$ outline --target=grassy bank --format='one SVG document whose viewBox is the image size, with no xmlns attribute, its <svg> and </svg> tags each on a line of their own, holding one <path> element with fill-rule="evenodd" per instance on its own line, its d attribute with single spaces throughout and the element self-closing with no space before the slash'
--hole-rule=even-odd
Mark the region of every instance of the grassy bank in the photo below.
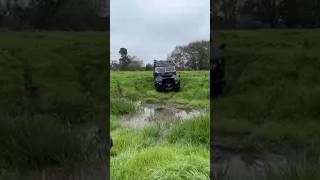
<svg viewBox="0 0 320 180">
<path fill-rule="evenodd" d="M 227 47 L 224 53 L 226 64 L 226 76 L 227 84 L 223 96 L 214 101 L 215 117 L 214 122 L 216 137 L 227 137 L 234 140 L 236 147 L 248 151 L 261 151 L 266 149 L 286 154 L 290 154 L 289 149 L 295 149 L 305 153 L 305 158 L 307 163 L 303 163 L 305 168 L 298 167 L 287 175 L 291 179 L 308 179 L 307 172 L 314 170 L 313 166 L 319 167 L 318 163 L 314 162 L 314 159 L 318 159 L 320 154 L 320 115 L 319 111 L 320 105 L 320 54 L 319 50 L 320 46 L 320 30 L 266 30 L 244 31 L 223 31 L 215 33 L 215 44 L 225 43 Z"/>
<path fill-rule="evenodd" d="M 216 117 L 215 121 L 216 125 L 216 132 L 225 133 L 239 133 L 246 137 L 244 140 L 253 140 L 260 145 L 285 144 L 295 145 L 310 144 L 319 144 L 319 139 L 320 135 L 318 130 L 320 126 L 319 116 L 320 99 L 320 54 L 318 50 L 320 46 L 318 30 L 283 30 L 267 31 L 262 30 L 258 31 L 236 31 L 220 32 L 216 34 L 216 43 L 227 43 L 227 48 L 225 52 L 227 85 L 223 97 L 217 99 L 214 103 Z"/>
<path fill-rule="evenodd" d="M 111 110 L 112 114 L 111 123 L 111 134 L 114 141 L 114 146 L 111 152 L 111 179 L 127 180 L 132 179 L 196 179 L 209 179 L 209 174 L 210 170 L 209 165 L 210 158 L 209 151 L 210 118 L 208 113 L 187 121 L 174 121 L 167 123 L 163 123 L 169 121 L 162 117 L 141 129 L 137 129 L 126 127 L 122 125 L 122 115 L 135 114 L 138 110 L 133 102 L 139 100 L 145 103 L 165 104 L 169 105 L 173 104 L 182 108 L 196 108 L 205 109 L 209 107 L 209 71 L 197 72 L 178 72 L 181 76 L 181 83 L 182 87 L 180 92 L 158 92 L 154 90 L 152 72 L 149 72 L 111 72 Z"/>
<path fill-rule="evenodd" d="M 209 82 L 210 76 L 208 71 L 189 71 L 191 72 L 183 71 L 177 73 L 180 75 L 181 83 L 181 91 L 178 93 L 174 92 L 160 93 L 154 90 L 153 74 L 152 71 L 146 71 L 144 72 L 111 72 L 111 81 L 110 88 L 111 94 L 114 98 L 116 96 L 128 98 L 132 100 L 141 100 L 148 103 L 174 103 L 179 104 L 185 107 L 190 107 L 209 108 L 210 86 Z"/>
<path fill-rule="evenodd" d="M 105 58 L 108 54 L 108 40 L 107 33 L 97 32 L 14 32 L 2 31 L 0 35 L 0 149 L 0 179 L 13 171 L 29 171 L 53 168 L 70 167 L 87 159 L 93 160 L 90 154 L 93 146 L 91 143 L 94 130 L 82 131 L 83 128 L 91 129 L 91 127 L 99 126 L 105 117 L 104 109 L 106 100 L 105 79 L 107 62 Z"/>
</svg>

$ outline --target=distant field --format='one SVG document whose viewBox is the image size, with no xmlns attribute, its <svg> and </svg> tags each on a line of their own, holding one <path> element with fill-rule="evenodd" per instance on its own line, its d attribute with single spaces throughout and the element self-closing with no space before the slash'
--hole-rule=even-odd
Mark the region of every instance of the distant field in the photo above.
<svg viewBox="0 0 320 180">
<path fill-rule="evenodd" d="M 181 77 L 181 92 L 158 92 L 154 89 L 153 82 L 153 74 L 151 70 L 146 72 L 111 72 L 111 135 L 114 141 L 114 146 L 111 152 L 111 179 L 127 180 L 134 179 L 173 179 L 177 180 L 188 179 L 209 179 L 209 164 L 210 158 L 209 149 L 210 119 L 208 110 L 209 106 L 209 71 L 178 72 Z M 135 104 L 136 101 L 141 101 L 148 104 L 157 104 L 171 107 L 171 106 L 189 109 L 196 109 L 205 110 L 204 114 L 187 121 L 176 121 L 171 117 L 166 115 L 154 117 L 151 123 L 141 129 L 136 129 L 123 126 L 122 116 L 133 116 L 142 111 Z"/>
</svg>

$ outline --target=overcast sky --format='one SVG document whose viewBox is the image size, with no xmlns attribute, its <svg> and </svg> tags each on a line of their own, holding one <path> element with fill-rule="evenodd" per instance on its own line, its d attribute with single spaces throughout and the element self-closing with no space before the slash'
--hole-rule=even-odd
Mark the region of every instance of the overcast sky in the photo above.
<svg viewBox="0 0 320 180">
<path fill-rule="evenodd" d="M 209 40 L 210 36 L 210 0 L 111 0 L 110 4 L 111 42 L 111 60 L 118 60 L 120 56 L 118 52 L 121 47 L 126 47 L 130 56 L 136 56 L 145 62 L 143 63 L 151 63 L 155 59 L 166 59 L 176 45 L 185 45 L 196 40 Z"/>
</svg>

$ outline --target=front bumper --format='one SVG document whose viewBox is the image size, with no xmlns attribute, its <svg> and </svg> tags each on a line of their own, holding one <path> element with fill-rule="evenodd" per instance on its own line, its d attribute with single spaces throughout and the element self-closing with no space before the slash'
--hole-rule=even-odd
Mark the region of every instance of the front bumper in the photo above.
<svg viewBox="0 0 320 180">
<path fill-rule="evenodd" d="M 180 88 L 180 82 L 176 83 L 160 83 L 156 82 L 155 85 L 156 89 L 159 90 L 171 90 Z"/>
</svg>

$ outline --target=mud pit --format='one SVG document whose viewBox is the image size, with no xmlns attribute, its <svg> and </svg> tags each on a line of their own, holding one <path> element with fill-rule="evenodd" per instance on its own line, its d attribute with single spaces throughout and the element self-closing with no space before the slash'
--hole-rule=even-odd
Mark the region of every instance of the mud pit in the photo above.
<svg viewBox="0 0 320 180">
<path fill-rule="evenodd" d="M 220 139 L 215 139 L 211 150 L 211 154 L 213 154 L 213 161 L 211 161 L 211 172 L 214 178 L 220 180 L 264 180 L 273 179 L 273 177 L 285 174 L 289 171 L 306 163 L 306 155 L 304 150 L 295 150 L 283 149 L 278 152 L 272 152 L 267 150 L 259 152 L 250 152 L 245 150 L 241 150 L 233 144 L 224 140 Z"/>
<path fill-rule="evenodd" d="M 191 119 L 200 115 L 205 111 L 190 109 L 177 108 L 179 107 L 172 105 L 147 104 L 139 102 L 138 103 L 137 101 L 137 105 L 140 109 L 141 110 L 139 112 L 133 115 L 127 115 L 122 117 L 122 122 L 124 126 L 135 128 L 142 128 L 149 123 L 150 123 L 156 120 L 171 121 L 182 121 Z"/>
<path fill-rule="evenodd" d="M 231 179 L 238 180 L 262 180 L 270 178 L 271 173 L 274 174 L 281 174 L 287 171 L 293 162 L 288 161 L 287 157 L 277 154 L 265 152 L 266 153 L 256 154 L 236 152 L 221 150 L 216 150 L 215 155 L 214 162 L 212 166 L 213 168 L 214 176 L 216 179 L 227 180 Z"/>
</svg>

